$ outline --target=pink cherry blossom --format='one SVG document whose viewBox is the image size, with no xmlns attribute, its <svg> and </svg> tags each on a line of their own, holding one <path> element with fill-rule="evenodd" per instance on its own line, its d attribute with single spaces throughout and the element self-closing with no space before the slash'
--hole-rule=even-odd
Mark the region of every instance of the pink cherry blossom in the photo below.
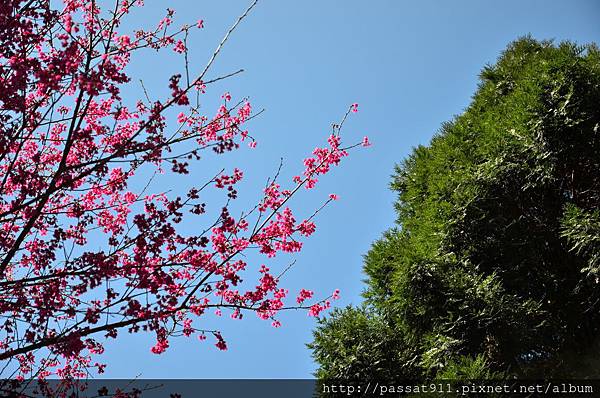
<svg viewBox="0 0 600 398">
<path fill-rule="evenodd" d="M 178 40 L 175 45 L 174 44 L 173 50 L 178 53 L 183 53 L 187 50 L 186 49 L 184 42 L 182 40 Z"/>
<path fill-rule="evenodd" d="M 203 330 L 209 324 L 242 319 L 251 313 L 279 328 L 278 313 L 287 309 L 301 309 L 316 317 L 331 305 L 310 290 L 301 289 L 295 301 L 286 288 L 282 268 L 261 266 L 261 257 L 270 258 L 301 251 L 305 240 L 316 231 L 316 215 L 298 214 L 290 198 L 316 186 L 321 178 L 339 165 L 359 143 L 344 145 L 339 130 L 325 138 L 293 173 L 293 180 L 272 177 L 256 198 L 245 187 L 242 156 L 238 167 L 213 170 L 201 161 L 208 156 L 232 155 L 257 142 L 247 128 L 254 114 L 249 100 L 232 101 L 231 93 L 225 92 L 216 106 L 203 99 L 218 72 L 209 64 L 210 74 L 192 76 L 197 67 L 188 63 L 186 44 L 190 25 L 176 28 L 174 10 L 170 9 L 154 24 L 136 29 L 125 25 L 126 17 L 144 4 L 140 0 L 121 1 L 115 9 L 102 8 L 98 2 L 64 0 L 60 8 L 44 0 L 47 10 L 25 0 L 8 0 L 0 9 L 0 24 L 6 40 L 0 40 L 0 100 L 3 108 L 0 117 L 0 288 L 0 360 L 14 360 L 17 379 L 25 379 L 35 372 L 42 378 L 57 377 L 68 380 L 87 377 L 91 372 L 104 372 L 106 364 L 99 363 L 106 345 L 124 334 L 149 333 L 155 341 L 148 349 L 156 355 L 165 353 L 176 336 L 196 337 L 201 341 L 212 337 L 217 350 L 229 349 L 219 330 Z M 129 74 L 155 62 L 150 56 L 166 54 L 181 60 L 181 69 L 154 82 L 167 93 L 135 91 L 139 78 Z M 184 176 L 185 188 L 175 190 L 173 180 Z M 338 199 L 333 193 L 325 203 Z M 195 26 L 204 27 L 202 19 Z M 142 57 L 131 57 L 141 51 Z"/>
<path fill-rule="evenodd" d="M 301 290 L 298 295 L 296 300 L 298 304 L 302 304 L 306 299 L 308 299 L 312 298 L 314 293 L 312 291 L 304 289 L 301 289 Z"/>
</svg>

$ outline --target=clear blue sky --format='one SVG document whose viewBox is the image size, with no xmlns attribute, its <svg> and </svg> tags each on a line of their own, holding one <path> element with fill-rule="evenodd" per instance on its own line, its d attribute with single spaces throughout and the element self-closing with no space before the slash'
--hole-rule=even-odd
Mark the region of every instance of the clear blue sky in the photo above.
<svg viewBox="0 0 600 398">
<path fill-rule="evenodd" d="M 529 33 L 535 38 L 600 43 L 600 2 L 592 0 L 536 1 L 496 1 L 306 0 L 302 1 L 262 0 L 230 39 L 210 74 L 212 78 L 244 67 L 246 73 L 211 87 L 206 96 L 208 110 L 225 90 L 235 97 L 249 96 L 255 108 L 267 111 L 250 125 L 259 142 L 258 148 L 217 159 L 210 158 L 185 179 L 161 180 L 157 189 L 180 189 L 224 166 L 244 168 L 247 177 L 240 193 L 239 203 L 252 203 L 268 175 L 272 175 L 282 156 L 285 162 L 284 178 L 298 173 L 302 160 L 317 145 L 323 144 L 332 123 L 340 118 L 349 104 L 359 102 L 361 111 L 349 120 L 344 134 L 349 141 L 359 140 L 368 134 L 374 146 L 356 152 L 322 182 L 319 189 L 297 197 L 293 204 L 300 214 L 309 214 L 333 191 L 341 198 L 319 216 L 317 233 L 308 240 L 284 283 L 294 294 L 301 286 L 327 295 L 337 287 L 343 292 L 336 305 L 358 304 L 363 287 L 362 258 L 374 240 L 394 223 L 393 195 L 387 188 L 393 168 L 415 145 L 426 144 L 442 123 L 465 109 L 477 85 L 477 75 L 484 64 L 493 62 L 508 42 Z M 148 335 L 125 336 L 108 344 L 103 360 L 109 363 L 105 377 L 182 378 L 307 378 L 316 368 L 305 345 L 310 341 L 315 320 L 298 311 L 281 316 L 283 326 L 276 330 L 250 313 L 240 322 L 223 315 L 218 324 L 229 344 L 229 350 L 221 353 L 213 345 L 183 338 L 175 339 L 167 352 L 159 356 L 149 353 L 154 340 Z M 193 33 L 191 63 L 200 70 L 228 28 L 250 1 L 146 0 L 146 7 L 129 24 L 155 20 L 168 6 L 178 11 L 177 23 L 205 20 L 205 29 Z M 135 58 L 130 75 L 142 76 L 151 95 L 167 94 L 167 77 L 182 68 L 178 58 L 155 58 Z M 285 267 L 292 258 L 282 257 L 269 264 L 275 269 Z"/>
</svg>

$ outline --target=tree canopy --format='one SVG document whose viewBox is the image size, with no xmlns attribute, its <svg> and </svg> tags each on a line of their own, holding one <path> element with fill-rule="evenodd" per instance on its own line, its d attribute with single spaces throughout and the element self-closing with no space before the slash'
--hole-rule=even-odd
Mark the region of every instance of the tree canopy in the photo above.
<svg viewBox="0 0 600 398">
<path fill-rule="evenodd" d="M 172 8 L 154 23 L 135 16 L 144 3 L 138 0 L 87 1 L 9 0 L 0 3 L 0 362 L 0 395 L 21 396 L 30 379 L 59 378 L 61 384 L 55 389 L 44 388 L 43 397 L 70 396 L 66 389 L 73 387 L 77 397 L 86 378 L 103 373 L 107 364 L 99 361 L 107 343 L 128 334 L 150 334 L 148 350 L 157 355 L 165 353 L 174 338 L 183 337 L 211 341 L 218 350 L 228 349 L 221 327 L 223 313 L 238 321 L 250 313 L 278 328 L 280 311 L 299 309 L 317 317 L 339 293 L 319 295 L 303 288 L 292 292 L 282 286 L 288 269 L 268 260 L 302 251 L 304 240 L 315 233 L 317 217 L 337 196 L 323 197 L 322 205 L 303 218 L 290 199 L 322 183 L 318 180 L 338 166 L 356 146 L 369 146 L 368 137 L 349 145 L 343 141 L 342 126 L 349 115 L 358 111 L 358 103 L 349 106 L 342 120 L 307 157 L 291 179 L 283 177 L 283 162 L 250 202 L 243 202 L 244 161 L 234 156 L 244 147 L 255 148 L 257 139 L 245 128 L 256 115 L 248 99 L 221 92 L 211 101 L 213 86 L 243 71 L 218 75 L 214 65 L 230 36 L 258 3 L 254 0 L 229 28 L 202 68 L 192 61 L 192 35 L 203 27 L 203 20 L 181 24 Z M 180 61 L 156 70 L 148 91 L 139 66 Z"/>
<path fill-rule="evenodd" d="M 600 311 L 600 51 L 595 44 L 580 46 L 570 42 L 557 44 L 525 37 L 510 44 L 495 63 L 482 68 L 480 83 L 470 105 L 462 114 L 443 124 L 428 146 L 418 146 L 396 168 L 390 188 L 398 193 L 396 225 L 375 242 L 363 261 L 366 275 L 365 303 L 362 307 L 339 309 L 320 321 L 310 347 L 319 366 L 317 378 L 453 378 L 597 376 L 598 366 L 589 366 L 597 354 Z"/>
</svg>

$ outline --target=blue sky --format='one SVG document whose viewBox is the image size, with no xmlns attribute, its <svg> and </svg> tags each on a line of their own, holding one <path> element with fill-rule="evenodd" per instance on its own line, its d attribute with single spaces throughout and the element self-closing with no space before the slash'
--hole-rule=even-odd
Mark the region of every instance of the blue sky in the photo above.
<svg viewBox="0 0 600 398">
<path fill-rule="evenodd" d="M 600 43 L 600 2 L 579 0 L 551 1 L 496 1 L 306 0 L 302 1 L 262 0 L 233 35 L 208 75 L 213 78 L 244 67 L 245 73 L 210 87 L 206 97 L 208 111 L 226 90 L 235 98 L 249 96 L 255 108 L 267 110 L 248 127 L 259 141 L 258 148 L 215 159 L 209 158 L 189 176 L 158 181 L 155 190 L 181 189 L 223 167 L 239 166 L 247 175 L 240 191 L 240 204 L 253 204 L 267 177 L 273 174 L 283 156 L 285 179 L 299 172 L 303 160 L 316 145 L 324 145 L 331 124 L 339 119 L 351 103 L 358 102 L 361 110 L 348 121 L 344 135 L 349 143 L 368 135 L 374 146 L 353 152 L 341 167 L 322 180 L 318 189 L 300 194 L 292 203 L 299 215 L 310 215 L 333 191 L 341 198 L 319 215 L 317 232 L 306 243 L 302 252 L 294 257 L 282 257 L 268 264 L 275 269 L 284 268 L 295 257 L 296 263 L 282 284 L 294 294 L 301 286 L 325 295 L 339 287 L 343 297 L 334 305 L 358 304 L 363 287 L 362 258 L 372 244 L 396 219 L 392 207 L 394 196 L 387 188 L 393 168 L 415 145 L 426 144 L 442 123 L 463 111 L 477 86 L 477 74 L 486 63 L 493 63 L 507 43 L 527 33 L 536 38 Z M 126 335 L 108 344 L 103 360 L 109 364 L 104 378 L 307 378 L 316 369 L 306 345 L 316 321 L 300 311 L 281 315 L 282 327 L 277 329 L 249 314 L 240 322 L 223 315 L 217 324 L 230 346 L 224 353 L 209 344 L 183 338 L 175 339 L 167 352 L 159 356 L 149 353 L 154 341 L 150 335 Z M 167 6 L 177 10 L 177 23 L 205 20 L 205 29 L 194 32 L 191 42 L 191 65 L 200 71 L 229 26 L 248 5 L 249 1 L 146 0 L 146 7 L 126 22 L 132 27 L 158 19 Z M 167 78 L 182 69 L 181 61 L 175 57 L 143 57 L 134 58 L 129 75 L 143 78 L 148 91 L 157 96 L 168 93 Z"/>
</svg>

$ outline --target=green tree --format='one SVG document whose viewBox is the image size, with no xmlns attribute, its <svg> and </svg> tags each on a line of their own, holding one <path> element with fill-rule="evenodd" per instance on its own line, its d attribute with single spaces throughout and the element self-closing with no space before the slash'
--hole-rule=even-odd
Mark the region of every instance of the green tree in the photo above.
<svg viewBox="0 0 600 398">
<path fill-rule="evenodd" d="M 428 146 L 418 146 L 397 168 L 390 188 L 397 192 L 397 226 L 386 232 L 365 257 L 364 270 L 367 275 L 364 306 L 334 311 L 328 318 L 321 319 L 310 345 L 318 365 L 317 378 L 477 378 L 481 377 L 598 376 L 598 366 L 590 366 L 598 355 L 600 316 L 600 56 L 597 45 L 580 46 L 567 42 L 558 45 L 525 37 L 510 44 L 495 64 L 482 69 L 479 86 L 467 111 L 441 127 Z"/>
</svg>

